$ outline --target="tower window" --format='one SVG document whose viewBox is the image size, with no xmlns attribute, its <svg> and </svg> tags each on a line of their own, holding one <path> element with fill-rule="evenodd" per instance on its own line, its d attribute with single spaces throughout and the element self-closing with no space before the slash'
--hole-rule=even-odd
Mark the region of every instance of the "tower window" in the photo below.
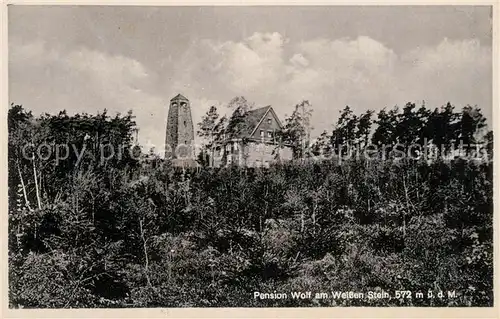
<svg viewBox="0 0 500 319">
<path fill-rule="evenodd" d="M 185 120 L 183 123 L 184 123 L 184 126 L 188 125 L 187 124 Z"/>
</svg>

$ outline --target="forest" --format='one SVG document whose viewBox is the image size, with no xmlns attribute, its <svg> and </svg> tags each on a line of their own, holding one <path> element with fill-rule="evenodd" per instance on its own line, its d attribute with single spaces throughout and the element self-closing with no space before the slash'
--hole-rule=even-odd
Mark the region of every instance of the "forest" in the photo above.
<svg viewBox="0 0 500 319">
<path fill-rule="evenodd" d="M 449 103 L 435 108 L 408 103 L 403 107 L 356 114 L 349 106 L 342 109 L 330 132 L 325 131 L 316 140 L 311 138 L 310 117 L 314 109 L 307 100 L 297 104 L 284 123 L 281 142 L 293 146 L 295 160 L 287 162 L 277 162 L 268 168 L 230 167 L 210 168 L 202 155 L 197 168 L 178 168 L 152 151 L 143 149 L 132 142 L 136 126 L 132 113 L 111 115 L 105 110 L 98 114 L 69 114 L 65 111 L 36 116 L 20 105 L 12 104 L 8 112 L 9 282 L 9 305 L 13 308 L 231 307 L 390 306 L 493 306 L 493 134 L 479 108 L 468 106 L 458 109 Z M 429 142 L 448 150 L 461 145 L 466 156 L 437 156 L 431 160 L 423 158 L 386 158 L 369 159 L 364 156 L 341 158 L 338 145 L 385 145 L 391 150 Z M 426 298 L 356 299 L 329 298 L 283 299 L 254 299 L 254 292 L 270 293 L 295 291 L 327 292 L 338 291 L 402 291 L 423 292 Z M 206 139 L 205 152 L 209 155 L 213 140 L 221 133 L 217 108 L 213 106 L 199 124 L 198 135 Z M 252 106 L 241 96 L 228 103 L 236 106 L 229 125 L 238 125 L 238 117 Z M 123 151 L 118 156 L 102 156 L 103 144 Z M 454 297 L 427 298 L 429 292 L 454 291 Z"/>
</svg>

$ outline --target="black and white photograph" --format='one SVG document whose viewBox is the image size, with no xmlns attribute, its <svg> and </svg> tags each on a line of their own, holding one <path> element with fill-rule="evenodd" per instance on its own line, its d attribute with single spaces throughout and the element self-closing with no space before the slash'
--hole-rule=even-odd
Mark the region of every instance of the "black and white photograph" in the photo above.
<svg viewBox="0 0 500 319">
<path fill-rule="evenodd" d="M 5 107 L 5 135 L 8 223 L 3 239 L 8 248 L 8 309 L 166 308 L 461 307 L 494 307 L 493 154 L 494 76 L 493 5 L 139 5 L 114 5 L 37 5 L 11 4 L 6 6 L 8 103 Z"/>
</svg>

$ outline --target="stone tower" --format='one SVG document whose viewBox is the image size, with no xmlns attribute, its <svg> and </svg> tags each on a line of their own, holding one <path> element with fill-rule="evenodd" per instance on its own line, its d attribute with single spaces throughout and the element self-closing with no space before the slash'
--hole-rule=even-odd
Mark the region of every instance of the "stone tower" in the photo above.
<svg viewBox="0 0 500 319">
<path fill-rule="evenodd" d="M 183 158 L 190 157 L 192 148 L 194 143 L 194 130 L 189 100 L 180 93 L 170 100 L 170 104 L 168 114 L 166 132 L 166 148 L 170 147 L 172 154 L 171 154 L 173 158 Z M 181 146 L 186 144 L 186 147 Z"/>
</svg>

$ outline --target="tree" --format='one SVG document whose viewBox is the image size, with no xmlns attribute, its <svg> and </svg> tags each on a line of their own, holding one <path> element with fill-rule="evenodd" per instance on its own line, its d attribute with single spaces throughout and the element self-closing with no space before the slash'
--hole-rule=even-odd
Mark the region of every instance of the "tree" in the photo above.
<svg viewBox="0 0 500 319">
<path fill-rule="evenodd" d="M 371 117 L 373 113 L 373 110 L 369 110 L 359 116 L 357 125 L 356 134 L 356 144 L 361 147 L 366 147 L 368 143 L 370 132 L 371 134 L 371 128 L 372 124 Z"/>
<path fill-rule="evenodd" d="M 26 169 L 28 163 L 26 158 L 23 155 L 23 147 L 26 141 L 30 140 L 32 125 L 34 119 L 32 113 L 25 111 L 21 105 L 16 105 L 12 104 L 8 112 L 8 157 L 9 169 L 8 180 L 9 198 L 14 198 L 14 191 L 20 184 L 23 196 L 24 206 L 30 210 L 32 210 L 31 204 L 33 200 L 29 198 L 28 193 L 29 181 L 28 183 L 30 171 Z"/>
<path fill-rule="evenodd" d="M 229 102 L 227 107 L 234 111 L 228 121 L 226 131 L 226 136 L 229 138 L 234 138 L 238 137 L 248 129 L 248 124 L 246 121 L 245 115 L 254 107 L 254 104 L 247 101 L 245 97 L 239 96 L 234 98 Z"/>
<path fill-rule="evenodd" d="M 396 136 L 397 133 L 398 117 L 399 110 L 396 105 L 394 108 L 389 111 L 383 109 L 377 113 L 377 120 L 374 121 L 377 126 L 372 136 L 372 144 L 380 146 L 389 145 L 393 145 L 397 142 Z"/>
<path fill-rule="evenodd" d="M 70 117 L 64 110 L 55 115 L 44 114 L 36 118 L 32 116 L 31 112 L 27 112 L 19 105 L 12 105 L 8 115 L 9 145 L 9 190 L 16 190 L 20 184 L 26 209 L 34 214 L 42 214 L 56 202 L 70 198 L 76 211 L 84 197 L 90 194 L 81 195 L 77 186 L 82 175 L 91 172 L 99 173 L 110 172 L 113 167 L 122 169 L 139 165 L 138 157 L 131 156 L 132 137 L 135 126 L 131 112 L 123 117 L 117 114 L 113 119 L 106 115 L 106 110 L 98 115 L 78 114 Z M 36 246 L 42 247 L 41 239 L 34 236 L 36 240 L 27 245 L 32 248 Z M 9 211 L 15 211 L 14 203 L 9 202 Z M 20 220 L 19 229 L 24 227 Z M 96 210 L 92 210 L 89 214 L 93 215 Z"/>
<path fill-rule="evenodd" d="M 359 119 L 353 112 L 349 106 L 347 106 L 342 110 L 338 112 L 340 112 L 340 116 L 332 132 L 331 137 L 331 143 L 336 151 L 334 152 L 338 155 L 341 155 L 342 150 L 345 145 L 349 150 L 356 142 L 356 136 L 358 124 Z"/>
<path fill-rule="evenodd" d="M 130 145 L 129 137 L 134 128 L 129 116 L 110 117 L 104 113 L 96 115 L 69 115 L 64 112 L 53 115 L 34 116 L 20 107 L 13 107 L 9 114 L 9 238 L 9 306 L 30 308 L 173 307 L 339 306 L 374 306 L 491 306 L 493 302 L 493 163 L 459 161 L 427 163 L 402 161 L 398 163 L 350 161 L 338 165 L 330 162 L 274 165 L 264 170 L 241 167 L 218 169 L 177 168 L 167 164 L 155 166 L 125 156 L 99 161 L 99 145 L 105 143 Z M 372 290 L 381 287 L 404 287 L 415 290 L 425 287 L 457 291 L 455 298 L 417 298 L 401 301 L 388 298 L 378 300 L 282 299 L 256 300 L 247 296 L 247 291 L 296 290 L 313 285 L 319 290 L 367 287 Z M 75 143 L 77 151 L 86 148 L 85 156 L 69 155 L 67 160 L 34 159 L 41 203 L 38 209 L 32 158 L 21 153 L 25 141 L 43 144 Z M 351 136 L 349 143 L 362 142 L 368 138 L 369 117 L 366 112 L 357 116 L 356 126 L 348 125 L 354 114 L 345 117 L 339 137 Z M 480 142 L 484 139 L 473 127 L 481 127 L 480 116 L 469 115 L 479 123 L 473 126 L 465 116 L 462 130 Z M 312 146 L 314 154 L 330 147 L 331 138 L 325 130 Z M 493 135 L 490 130 L 484 138 L 491 153 Z M 300 124 L 298 139 L 307 137 L 307 130 Z M 410 120 L 426 113 L 413 110 Z M 417 134 L 408 140 L 418 140 L 421 130 L 411 130 Z M 158 157 L 151 151 L 147 158 L 156 161 Z M 375 262 L 382 266 L 365 271 Z M 225 127 L 225 117 L 216 124 Z M 394 116 L 396 126 L 401 117 Z M 26 195 L 20 182 L 22 176 Z"/>
<path fill-rule="evenodd" d="M 481 144 L 485 139 L 487 142 L 489 137 L 484 135 L 482 131 L 486 126 L 486 119 L 483 115 L 481 111 L 478 107 L 474 107 L 467 105 L 462 110 L 461 114 L 456 116 L 460 118 L 456 126 L 456 138 L 455 145 L 459 145 L 462 144 L 465 148 L 466 154 L 469 154 L 471 150 L 476 149 L 476 144 Z"/>
<path fill-rule="evenodd" d="M 487 132 L 485 136 L 486 148 L 487 155 L 489 160 L 493 160 L 493 131 L 491 130 Z"/>
<path fill-rule="evenodd" d="M 237 139 L 243 144 L 247 143 L 246 133 L 249 131 L 249 124 L 246 119 L 246 116 L 249 111 L 253 109 L 254 104 L 247 101 L 245 97 L 239 96 L 234 98 L 228 103 L 227 108 L 233 111 L 229 119 L 225 117 L 221 118 L 221 119 L 216 126 L 215 130 L 217 131 L 216 136 L 216 141 L 222 148 L 222 162 L 225 163 L 228 155 L 225 148 L 226 143 L 230 140 Z"/>
<path fill-rule="evenodd" d="M 429 114 L 428 110 L 423 106 L 417 110 L 415 103 L 411 103 L 409 102 L 403 107 L 402 112 L 398 117 L 398 120 L 396 128 L 396 136 L 397 142 L 402 144 L 407 147 L 413 144 L 422 144 L 425 134 L 426 123 L 427 123 Z"/>
<path fill-rule="evenodd" d="M 301 103 L 297 104 L 291 116 L 285 119 L 285 124 L 283 130 L 278 134 L 280 139 L 286 144 L 291 145 L 294 157 L 295 158 L 302 158 L 307 155 L 310 149 L 310 135 L 312 127 L 311 128 L 310 122 L 313 110 L 312 106 L 309 101 L 303 100 Z"/>
<path fill-rule="evenodd" d="M 201 122 L 197 124 L 199 128 L 197 132 L 198 136 L 203 138 L 208 139 L 208 142 L 205 146 L 205 148 L 210 150 L 210 158 L 208 162 L 210 166 L 213 166 L 214 149 L 214 145 L 216 134 L 215 129 L 218 128 L 217 121 L 219 117 L 216 106 L 211 106 L 207 113 L 203 116 Z M 200 155 L 203 157 L 205 153 L 203 149 Z M 206 160 L 202 162 L 206 164 Z"/>
<path fill-rule="evenodd" d="M 331 145 L 331 137 L 325 129 L 312 146 L 311 149 L 312 149 L 312 153 L 316 156 L 325 156 L 327 157 L 331 155 L 332 148 Z"/>
<path fill-rule="evenodd" d="M 202 137 L 203 138 L 207 138 L 211 141 L 209 143 L 213 142 L 212 141 L 213 131 L 217 123 L 218 117 L 219 119 L 219 115 L 217 112 L 217 107 L 215 106 L 211 106 L 209 110 L 207 112 L 202 118 L 201 122 L 197 123 L 199 128 L 197 132 L 198 136 Z"/>
<path fill-rule="evenodd" d="M 429 141 L 441 151 L 437 154 L 441 157 L 445 156 L 458 140 L 458 126 L 459 114 L 454 112 L 454 108 L 449 101 L 446 105 L 440 108 L 436 108 L 431 112 L 428 113 L 427 120 L 424 131 L 424 136 L 428 143 Z"/>
</svg>

